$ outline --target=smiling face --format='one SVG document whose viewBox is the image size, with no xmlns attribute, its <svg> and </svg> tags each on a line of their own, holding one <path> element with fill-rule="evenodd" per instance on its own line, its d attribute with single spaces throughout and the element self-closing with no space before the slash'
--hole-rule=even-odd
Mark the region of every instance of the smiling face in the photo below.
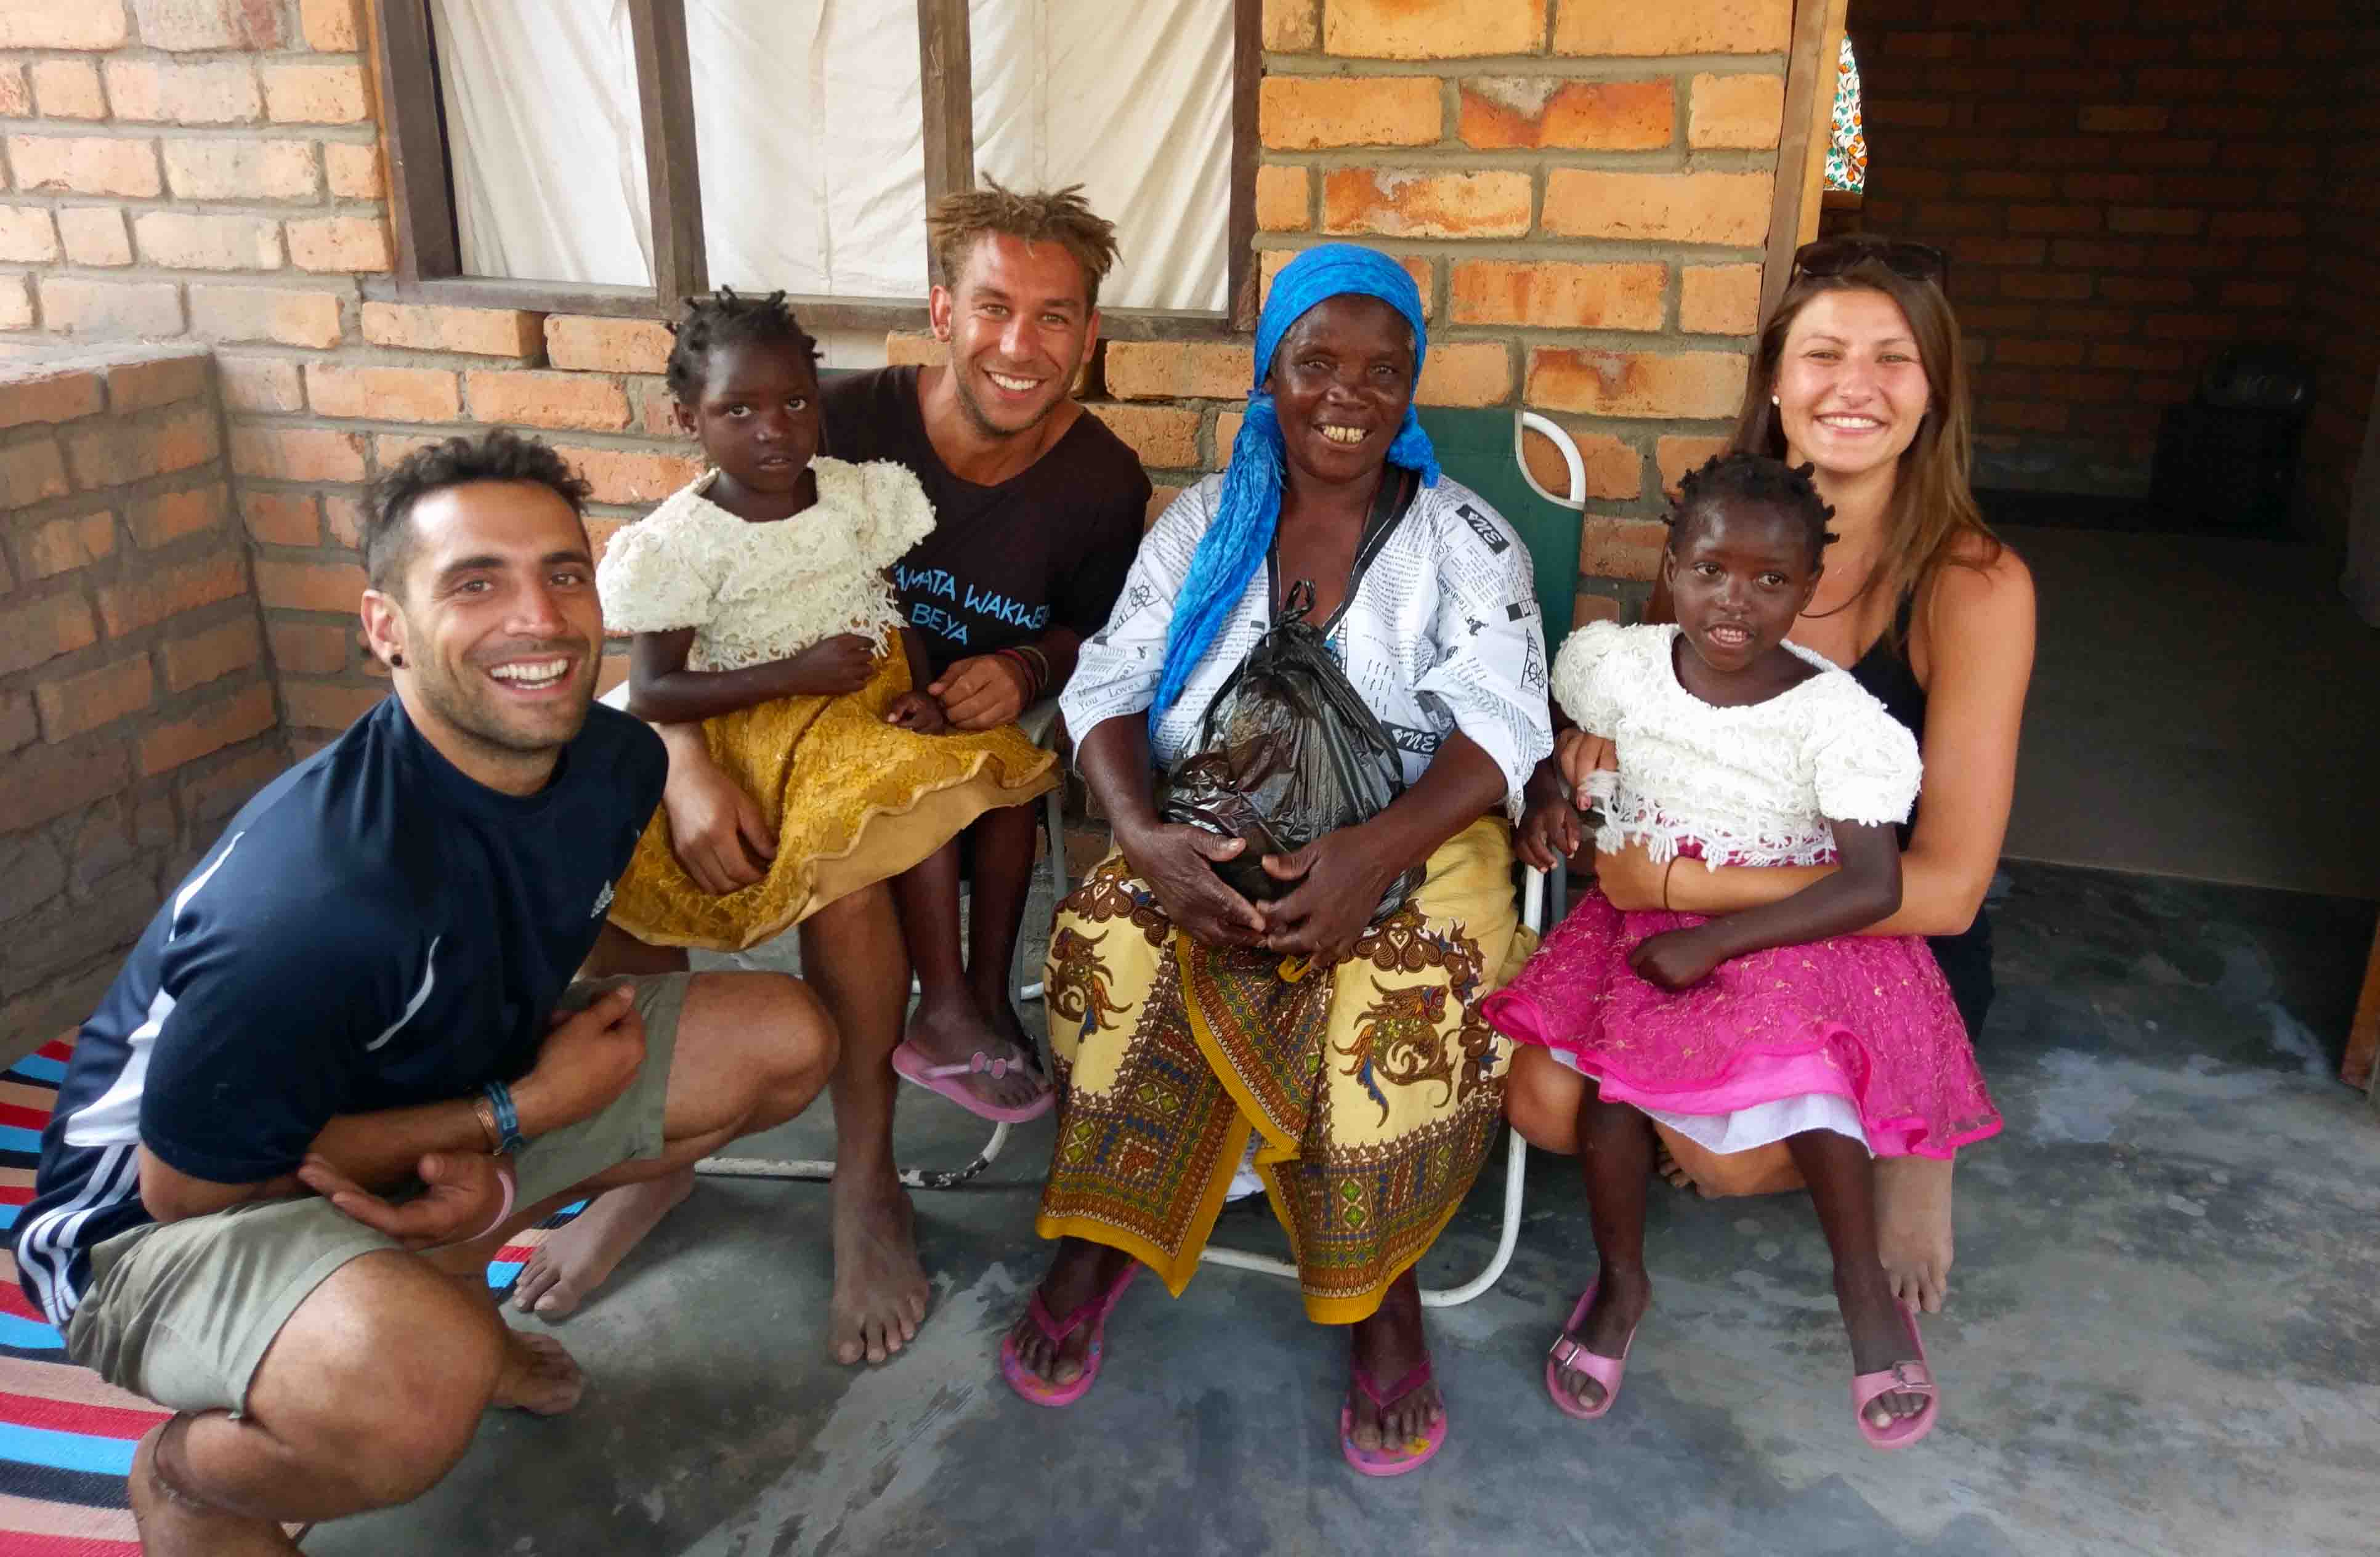
<svg viewBox="0 0 2380 1557">
<path fill-rule="evenodd" d="M 793 493 L 820 446 L 818 374 L 807 353 L 784 341 L 744 341 L 719 346 L 710 353 L 698 398 L 675 407 L 679 425 L 700 443 L 707 459 L 744 491 L 756 494 L 783 495 Z"/>
<path fill-rule="evenodd" d="M 1098 315 L 1082 266 L 1057 242 L 1032 243 L 994 232 L 977 240 L 957 277 L 932 291 L 929 308 L 935 333 L 950 345 L 949 368 L 961 408 L 980 432 L 997 438 L 1014 437 L 1037 426 L 1066 401 L 1077 372 L 1097 337 Z"/>
<path fill-rule="evenodd" d="M 546 485 L 522 481 L 479 481 L 436 490 L 413 504 L 402 575 L 394 591 L 367 590 L 362 606 L 367 641 L 386 663 L 415 726 L 456 767 L 492 787 L 521 794 L 542 785 L 556 755 L 582 728 L 593 694 L 601 650 L 602 620 L 587 536 L 571 505 Z"/>
<path fill-rule="evenodd" d="M 1664 558 L 1665 578 L 1673 602 L 1676 620 L 1692 651 L 1710 668 L 1723 674 L 1741 673 L 1783 642 L 1816 588 L 1822 569 L 1812 551 L 1807 527 L 1783 508 L 1736 499 L 1707 502 L 1679 519 Z"/>
<path fill-rule="evenodd" d="M 1900 306 L 1886 294 L 1860 287 L 1823 291 L 1811 298 L 1791 322 L 1772 387 L 1791 463 L 1814 462 L 1824 476 L 1856 476 L 1898 460 L 1917 435 L 1932 399 L 1914 332 Z"/>
<path fill-rule="evenodd" d="M 1415 358 L 1412 329 L 1394 308 L 1377 298 L 1351 294 L 1330 298 L 1306 312 L 1288 330 L 1276 352 L 1268 379 L 1291 468 L 1328 483 L 1345 483 L 1378 471 L 1402 425 L 1415 391 Z"/>
</svg>

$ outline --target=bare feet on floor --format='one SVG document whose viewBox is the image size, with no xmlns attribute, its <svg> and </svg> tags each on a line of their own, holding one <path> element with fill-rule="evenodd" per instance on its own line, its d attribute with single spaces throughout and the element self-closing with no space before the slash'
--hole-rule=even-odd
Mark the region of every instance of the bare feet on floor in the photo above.
<svg viewBox="0 0 2380 1557">
<path fill-rule="evenodd" d="M 611 1275 L 623 1258 L 691 1192 L 695 1174 L 691 1167 L 660 1179 L 607 1191 L 570 1222 L 550 1234 L 534 1250 L 517 1280 L 512 1301 L 516 1308 L 552 1321 L 570 1315 Z"/>
<path fill-rule="evenodd" d="M 1127 1253 L 1071 1236 L 1062 1240 L 1039 1289 L 1042 1304 L 1059 1325 L 1109 1291 L 1132 1258 Z M 1081 1378 L 1095 1326 L 1087 1322 L 1078 1325 L 1061 1341 L 1053 1344 L 1033 1320 L 1028 1308 L 1014 1323 L 1009 1336 L 1016 1358 L 1025 1370 L 1050 1385 L 1062 1387 Z"/>
<path fill-rule="evenodd" d="M 832 1186 L 833 1286 L 830 1314 L 830 1348 L 839 1363 L 881 1362 L 913 1340 L 928 1310 L 931 1289 L 916 1251 L 913 1210 L 890 1164 L 874 1173 L 837 1169 Z"/>
<path fill-rule="evenodd" d="M 1676 1159 L 1667 1143 L 1656 1135 L 1655 1166 L 1657 1173 L 1673 1187 L 1680 1190 L 1692 1190 L 1706 1198 L 1709 1198 L 1708 1193 Z"/>
<path fill-rule="evenodd" d="M 955 1078 L 979 1100 L 999 1108 L 1022 1108 L 1048 1090 L 1049 1084 L 1038 1072 L 1034 1052 L 1014 1015 L 1003 998 L 994 1015 L 988 1017 L 974 993 L 965 992 L 944 999 L 921 1001 L 907 1021 L 905 1038 L 933 1064 L 966 1064 L 977 1052 L 1008 1062 L 1005 1076 L 996 1077 L 985 1072 Z"/>
<path fill-rule="evenodd" d="M 1900 1304 L 1896 1301 L 1878 1272 L 1861 1271 L 1852 1276 L 1838 1271 L 1836 1281 L 1838 1301 L 1851 1343 L 1854 1375 L 1882 1371 L 1900 1362 L 1918 1362 Z M 1879 1396 L 1866 1406 L 1864 1416 L 1871 1427 L 1882 1428 L 1925 1409 L 1928 1396 L 1895 1391 Z"/>
<path fill-rule="evenodd" d="M 1921 1308 L 1925 1313 L 1938 1313 L 1946 1303 L 1953 1253 L 1952 1218 L 1953 1161 L 1911 1155 L 1879 1160 L 1876 1165 L 1876 1190 L 1879 1253 L 1892 1294 L 1905 1304 Z"/>
<path fill-rule="evenodd" d="M 237 1517 L 196 1501 L 160 1476 L 155 1458 L 158 1441 L 172 1425 L 171 1419 L 148 1432 L 139 1442 L 128 1480 L 128 1500 L 146 1557 L 287 1557 L 300 1550 L 276 1523 Z"/>
<path fill-rule="evenodd" d="M 1649 1304 L 1651 1289 L 1647 1273 L 1640 1270 L 1632 1273 L 1607 1267 L 1597 1272 L 1595 1296 L 1577 1330 L 1565 1332 L 1594 1356 L 1620 1360 Z M 1600 1408 L 1608 1393 L 1601 1383 L 1577 1368 L 1565 1367 L 1559 1370 L 1559 1384 L 1584 1409 Z"/>
<path fill-rule="evenodd" d="M 1375 1315 L 1350 1327 L 1352 1361 L 1383 1392 L 1392 1389 L 1429 1357 L 1416 1278 L 1409 1271 L 1391 1285 Z M 1352 1413 L 1351 1435 L 1358 1448 L 1369 1453 L 1402 1450 L 1425 1435 L 1445 1417 L 1442 1394 L 1434 1379 L 1377 1405 L 1351 1381 L 1347 1397 Z"/>
<path fill-rule="evenodd" d="M 577 1406 L 585 1391 L 583 1372 L 560 1342 L 552 1337 L 506 1329 L 505 1356 L 490 1405 L 492 1408 L 513 1408 L 541 1416 L 559 1416 Z"/>
</svg>

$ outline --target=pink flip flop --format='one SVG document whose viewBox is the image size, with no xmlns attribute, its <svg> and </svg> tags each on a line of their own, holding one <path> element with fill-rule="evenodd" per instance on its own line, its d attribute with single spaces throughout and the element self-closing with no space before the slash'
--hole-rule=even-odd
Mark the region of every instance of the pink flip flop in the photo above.
<svg viewBox="0 0 2380 1557">
<path fill-rule="evenodd" d="M 901 1077 L 935 1092 L 978 1116 L 995 1123 L 1020 1124 L 1040 1117 L 1055 1105 L 1055 1089 L 1047 1086 L 1031 1103 L 1014 1107 L 998 1106 L 982 1100 L 956 1078 L 973 1075 L 988 1075 L 998 1080 L 1013 1070 L 1026 1070 L 1024 1062 L 992 1057 L 979 1049 L 966 1062 L 936 1065 L 908 1040 L 903 1040 L 892 1052 L 892 1066 Z"/>
<path fill-rule="evenodd" d="M 1402 1447 L 1365 1450 L 1353 1440 L 1353 1403 L 1342 1405 L 1339 1425 L 1343 1458 L 1360 1474 L 1375 1478 L 1400 1476 L 1417 1469 L 1434 1456 L 1445 1441 L 1449 1420 L 1444 1414 L 1423 1435 L 1410 1439 Z M 1426 1358 L 1385 1392 L 1378 1389 L 1366 1368 L 1357 1362 L 1353 1368 L 1354 1384 L 1378 1409 L 1427 1384 L 1434 1376 L 1431 1360 Z"/>
<path fill-rule="evenodd" d="M 1053 1347 L 1059 1345 L 1087 1320 L 1093 1329 L 1080 1376 L 1063 1385 L 1043 1380 L 1024 1367 L 1016 1355 L 1013 1336 L 1003 1336 L 1001 1352 L 1002 1375 L 1014 1392 L 1032 1404 L 1051 1408 L 1071 1405 L 1091 1388 L 1102 1363 L 1104 1323 L 1141 1267 L 1138 1260 L 1129 1262 L 1106 1292 L 1076 1309 L 1061 1323 L 1050 1313 L 1037 1286 L 1028 1298 L 1027 1316 Z"/>
<path fill-rule="evenodd" d="M 1546 1370 L 1547 1390 L 1556 1406 L 1572 1418 L 1590 1421 L 1607 1414 L 1616 1403 L 1634 1332 L 1633 1326 L 1620 1356 L 1614 1359 L 1590 1352 L 1571 1334 L 1582 1324 L 1599 1286 L 1599 1282 L 1590 1283 L 1575 1305 L 1565 1326 L 1549 1349 Z M 1580 1405 L 1574 1395 L 1561 1387 L 1560 1373 L 1565 1368 L 1582 1372 L 1603 1387 L 1604 1398 L 1599 1406 L 1589 1408 Z"/>
<path fill-rule="evenodd" d="M 1931 1376 L 1914 1310 L 1904 1305 L 1901 1311 L 1910 1337 L 1918 1354 L 1915 1362 L 1899 1361 L 1887 1369 L 1855 1375 L 1851 1384 L 1856 1424 L 1863 1437 L 1875 1448 L 1887 1452 L 1905 1447 L 1924 1438 L 1937 1423 L 1940 1399 L 1939 1389 Z M 1925 1405 L 1913 1416 L 1896 1419 L 1889 1427 L 1876 1428 L 1864 1416 L 1864 1407 L 1885 1393 L 1906 1393 L 1928 1396 Z"/>
</svg>

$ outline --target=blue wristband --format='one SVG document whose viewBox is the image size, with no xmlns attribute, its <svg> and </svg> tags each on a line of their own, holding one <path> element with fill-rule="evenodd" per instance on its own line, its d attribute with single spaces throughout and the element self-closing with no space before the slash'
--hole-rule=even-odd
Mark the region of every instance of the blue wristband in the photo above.
<svg viewBox="0 0 2380 1557">
<path fill-rule="evenodd" d="M 499 1150 L 503 1155 L 515 1155 L 528 1144 L 520 1133 L 517 1112 L 508 1087 L 501 1081 L 490 1081 L 483 1089 L 483 1094 L 489 1101 L 494 1113 L 501 1141 Z"/>
</svg>

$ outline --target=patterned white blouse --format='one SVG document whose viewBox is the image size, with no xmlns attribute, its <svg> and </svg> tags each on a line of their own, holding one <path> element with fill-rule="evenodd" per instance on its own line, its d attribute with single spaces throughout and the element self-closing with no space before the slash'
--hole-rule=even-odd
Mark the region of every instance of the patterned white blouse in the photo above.
<svg viewBox="0 0 2380 1557">
<path fill-rule="evenodd" d="M 1830 862 L 1836 856 L 1829 820 L 1884 825 L 1907 820 L 1917 795 L 1922 771 L 1916 741 L 1855 679 L 1822 656 L 1790 642 L 1785 646 L 1820 672 L 1766 702 L 1738 707 L 1715 707 L 1686 691 L 1674 672 L 1677 626 L 1597 623 L 1581 627 L 1564 643 L 1554 669 L 1554 696 L 1581 729 L 1613 740 L 1619 770 L 1597 772 L 1588 787 L 1605 812 L 1597 847 L 1608 853 L 1642 840 L 1657 861 L 1675 858 L 1682 842 L 1694 841 L 1710 864 L 1792 865 Z"/>
<path fill-rule="evenodd" d="M 880 640 L 902 623 L 885 571 L 933 529 L 934 512 L 917 478 L 906 468 L 887 460 L 857 464 L 820 456 L 813 461 L 819 495 L 812 508 L 780 521 L 748 524 L 703 495 L 718 473 L 708 471 L 610 540 L 597 572 L 607 631 L 632 633 L 696 628 L 686 665 L 697 672 L 740 669 L 790 656 L 832 636 L 848 631 Z"/>
<path fill-rule="evenodd" d="M 1518 536 L 1485 500 L 1449 477 L 1418 491 L 1402 517 L 1368 536 L 1358 551 L 1354 583 L 1327 636 L 1352 682 L 1400 749 L 1406 784 L 1416 781 L 1446 738 L 1459 729 L 1494 760 L 1506 779 L 1506 811 L 1517 821 L 1526 777 L 1551 748 L 1547 653 L 1529 554 Z M 1062 699 L 1062 713 L 1077 741 L 1108 718 L 1144 715 L 1154 701 L 1176 599 L 1199 541 L 1213 519 L 1222 478 L 1215 474 L 1180 494 L 1145 537 L 1108 624 L 1086 643 Z M 1202 715 L 1273 618 L 1275 599 L 1286 593 L 1270 561 L 1257 574 L 1152 736 L 1153 757 L 1169 766 L 1195 746 Z"/>
</svg>

